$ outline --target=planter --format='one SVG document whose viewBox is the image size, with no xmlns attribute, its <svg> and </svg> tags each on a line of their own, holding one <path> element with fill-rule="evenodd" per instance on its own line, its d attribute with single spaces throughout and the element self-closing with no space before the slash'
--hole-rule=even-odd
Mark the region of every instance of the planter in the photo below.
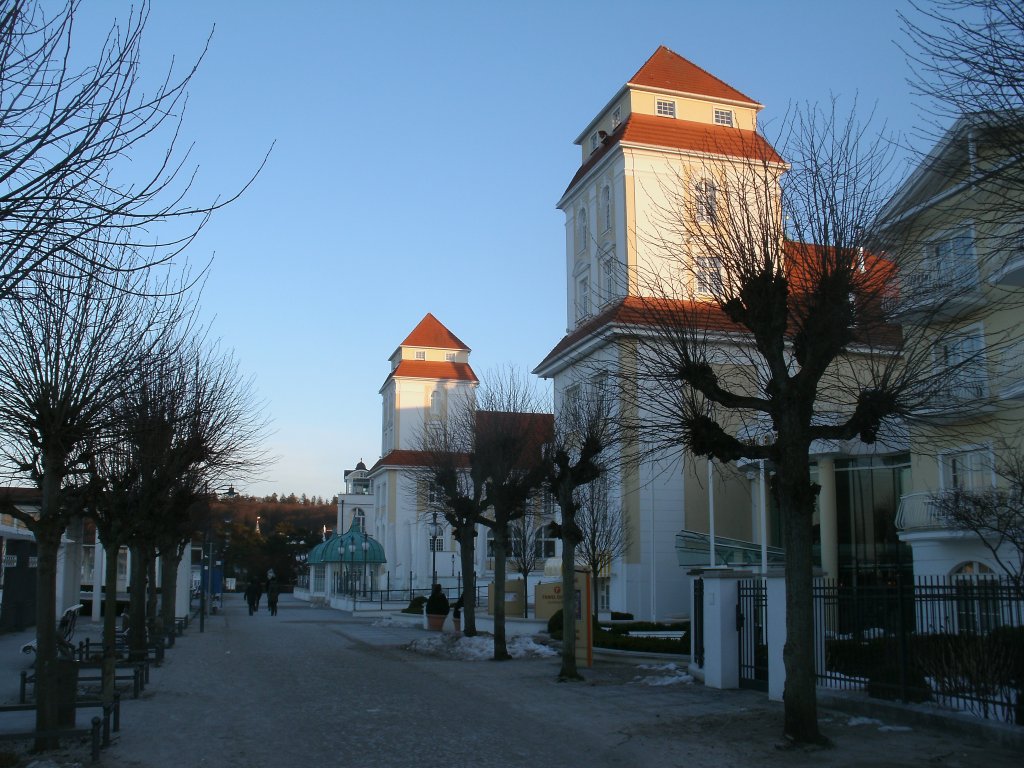
<svg viewBox="0 0 1024 768">
<path fill-rule="evenodd" d="M 446 618 L 446 614 L 430 614 L 426 614 L 427 620 L 427 629 L 434 631 L 442 631 L 444 623 Z"/>
</svg>

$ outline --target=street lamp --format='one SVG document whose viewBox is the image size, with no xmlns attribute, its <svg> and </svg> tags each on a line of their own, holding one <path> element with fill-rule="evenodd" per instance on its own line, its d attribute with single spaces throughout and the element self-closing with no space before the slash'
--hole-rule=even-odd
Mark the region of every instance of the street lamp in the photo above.
<svg viewBox="0 0 1024 768">
<path fill-rule="evenodd" d="M 363 592 L 364 598 L 367 594 L 367 555 L 369 546 L 368 543 L 367 534 L 364 527 L 363 532 L 363 537 L 362 546 L 364 571 L 363 572 Z"/>
<path fill-rule="evenodd" d="M 354 541 L 350 541 L 348 545 L 349 561 L 349 567 L 347 571 L 350 581 L 350 591 L 353 596 L 355 596 L 356 588 L 355 582 L 351 575 L 352 573 L 352 565 L 354 562 L 354 557 L 355 545 Z"/>
<path fill-rule="evenodd" d="M 204 483 L 204 487 L 207 506 L 207 518 L 203 533 L 203 541 L 201 555 L 200 602 L 200 632 L 205 632 L 205 620 L 209 599 L 212 599 L 212 549 L 213 543 L 210 537 L 210 521 L 209 498 L 211 491 L 208 483 Z M 233 485 L 229 485 L 224 493 L 227 497 L 231 498 L 237 495 Z M 215 494 L 218 489 L 212 489 Z"/>
<path fill-rule="evenodd" d="M 439 535 L 439 526 L 437 520 L 437 510 L 432 511 L 432 522 L 430 528 L 431 539 L 430 540 L 430 547 L 432 555 L 432 574 L 431 589 L 437 582 L 436 559 L 436 540 Z"/>
</svg>

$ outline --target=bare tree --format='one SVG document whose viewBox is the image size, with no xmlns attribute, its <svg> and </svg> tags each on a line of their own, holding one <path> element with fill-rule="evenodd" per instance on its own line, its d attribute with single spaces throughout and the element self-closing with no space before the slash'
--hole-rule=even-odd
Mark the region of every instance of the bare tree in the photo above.
<svg viewBox="0 0 1024 768">
<path fill-rule="evenodd" d="M 78 493 L 94 442 L 111 428 L 113 406 L 134 374 L 133 366 L 145 356 L 145 351 L 160 346 L 162 336 L 182 314 L 186 306 L 181 293 L 156 289 L 146 283 L 146 273 L 123 269 L 101 280 L 97 275 L 82 276 L 76 271 L 40 270 L 20 284 L 16 297 L 0 303 L 0 454 L 7 468 L 17 475 L 29 477 L 43 492 L 39 517 L 18 515 L 35 536 L 38 548 L 37 641 L 38 708 L 37 721 L 41 748 L 52 744 L 56 722 L 56 586 L 57 554 L 69 514 L 80 504 Z M 143 294 L 156 292 L 172 298 L 144 299 Z"/>
<path fill-rule="evenodd" d="M 543 449 L 552 436 L 552 415 L 542 411 L 542 402 L 532 382 L 511 367 L 500 373 L 494 373 L 484 378 L 477 396 L 476 426 L 473 461 L 484 479 L 484 497 L 481 503 L 485 511 L 479 521 L 492 535 L 494 570 L 494 660 L 509 660 L 506 638 L 504 589 L 512 523 L 526 514 L 532 500 L 540 490 L 547 474 Z"/>
<path fill-rule="evenodd" d="M 73 43 L 80 1 L 70 0 L 53 14 L 37 0 L 12 0 L 0 12 L 0 127 L 0 299 L 8 296 L 20 282 L 39 268 L 54 268 L 66 273 L 122 269 L 124 262 L 107 258 L 113 245 L 146 253 L 148 264 L 166 262 L 188 245 L 213 211 L 236 199 L 239 193 L 197 206 L 186 202 L 196 172 L 186 169 L 187 153 L 179 153 L 176 146 L 188 87 L 199 61 L 179 76 L 171 68 L 154 87 L 146 86 L 140 72 L 140 49 L 150 6 L 145 1 L 129 11 L 128 18 L 113 26 L 91 62 L 77 67 L 70 62 L 88 59 Z M 147 170 L 134 160 L 146 146 L 158 147 L 160 160 Z M 160 222 L 159 238 L 150 228 Z"/>
<path fill-rule="evenodd" d="M 543 510 L 544 495 L 538 495 L 529 501 L 523 515 L 510 523 L 511 555 L 509 559 L 514 569 L 522 578 L 524 586 L 524 594 L 528 599 L 529 577 L 543 561 L 542 553 L 540 549 L 542 537 L 552 521 L 550 515 Z M 523 611 L 524 618 L 528 617 L 528 600 L 524 600 Z"/>
<path fill-rule="evenodd" d="M 494 659 L 510 659 L 506 646 L 504 590 L 506 563 L 510 550 L 511 525 L 526 514 L 543 481 L 543 446 L 551 432 L 551 414 L 538 412 L 543 404 L 531 381 L 511 368 L 485 376 L 480 388 L 448 407 L 446 419 L 430 421 L 421 434 L 422 464 L 418 471 L 418 494 L 427 495 L 426 514 L 437 512 L 452 526 L 459 541 L 466 615 L 464 629 L 466 634 L 476 633 L 474 604 L 475 590 L 475 539 L 479 525 L 492 532 L 495 581 L 494 630 Z"/>
<path fill-rule="evenodd" d="M 629 548 L 631 539 L 624 520 L 622 507 L 611 501 L 607 476 L 603 476 L 579 489 L 579 505 L 577 513 L 577 525 L 582 533 L 577 548 L 577 561 L 588 566 L 592 574 L 594 588 L 592 614 L 596 620 L 598 613 L 597 591 L 601 580 L 605 578 L 615 560 L 625 555 Z"/>
<path fill-rule="evenodd" d="M 597 480 L 608 470 L 603 460 L 613 438 L 613 415 L 603 385 L 580 385 L 570 390 L 571 394 L 563 397 L 558 407 L 553 438 L 547 446 L 546 485 L 561 510 L 558 533 L 562 541 L 563 638 L 559 681 L 581 680 L 576 664 L 575 641 L 576 592 L 574 582 L 578 547 L 583 538 L 581 506 L 584 501 L 582 490 Z"/>
</svg>

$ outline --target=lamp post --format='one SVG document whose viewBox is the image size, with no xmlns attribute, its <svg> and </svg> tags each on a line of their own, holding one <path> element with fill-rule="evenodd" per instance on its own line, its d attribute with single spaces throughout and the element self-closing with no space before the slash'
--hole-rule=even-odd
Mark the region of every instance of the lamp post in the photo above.
<svg viewBox="0 0 1024 768">
<path fill-rule="evenodd" d="M 435 509 L 432 513 L 432 522 L 430 528 L 431 539 L 430 540 L 430 547 L 432 555 L 432 574 L 431 589 L 437 582 L 436 559 L 436 539 L 438 535 L 438 530 L 437 513 Z"/>
<path fill-rule="evenodd" d="M 355 597 L 356 589 L 355 580 L 351 577 L 352 569 L 352 565 L 354 562 L 354 557 L 355 545 L 354 541 L 350 541 L 348 545 L 349 561 L 349 566 L 348 571 L 350 583 L 350 593 Z"/>
<path fill-rule="evenodd" d="M 369 549 L 367 534 L 364 527 L 362 532 L 363 534 L 362 548 L 364 569 L 363 574 L 363 594 L 365 598 L 367 595 L 367 561 L 368 547 Z"/>
<path fill-rule="evenodd" d="M 213 595 L 212 589 L 213 543 L 210 536 L 209 501 L 211 490 L 208 483 L 204 483 L 207 506 L 207 519 L 203 534 L 203 541 L 201 553 L 200 607 L 200 632 L 205 632 L 205 620 L 208 605 Z M 229 499 L 237 495 L 233 485 L 229 485 L 224 493 Z M 217 489 L 212 489 L 215 494 Z"/>
</svg>

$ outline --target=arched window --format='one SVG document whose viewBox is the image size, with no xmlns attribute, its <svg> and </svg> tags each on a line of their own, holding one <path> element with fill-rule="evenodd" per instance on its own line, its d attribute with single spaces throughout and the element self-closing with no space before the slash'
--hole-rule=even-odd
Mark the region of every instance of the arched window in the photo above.
<svg viewBox="0 0 1024 768">
<path fill-rule="evenodd" d="M 580 207 L 577 213 L 576 222 L 575 244 L 577 252 L 585 251 L 589 234 L 587 218 L 587 212 L 585 207 Z"/>
<path fill-rule="evenodd" d="M 440 403 L 441 397 L 439 391 L 435 389 L 430 395 L 430 416 L 437 419 L 440 415 L 441 407 Z"/>
<path fill-rule="evenodd" d="M 712 180 L 704 179 L 697 184 L 696 195 L 696 217 L 698 222 L 707 223 L 715 223 L 717 212 L 717 188 L 715 184 Z"/>
<path fill-rule="evenodd" d="M 612 225 L 612 216 L 611 193 L 610 186 L 606 185 L 602 188 L 601 195 L 601 209 L 603 220 L 602 222 L 604 231 L 611 229 Z"/>
</svg>

